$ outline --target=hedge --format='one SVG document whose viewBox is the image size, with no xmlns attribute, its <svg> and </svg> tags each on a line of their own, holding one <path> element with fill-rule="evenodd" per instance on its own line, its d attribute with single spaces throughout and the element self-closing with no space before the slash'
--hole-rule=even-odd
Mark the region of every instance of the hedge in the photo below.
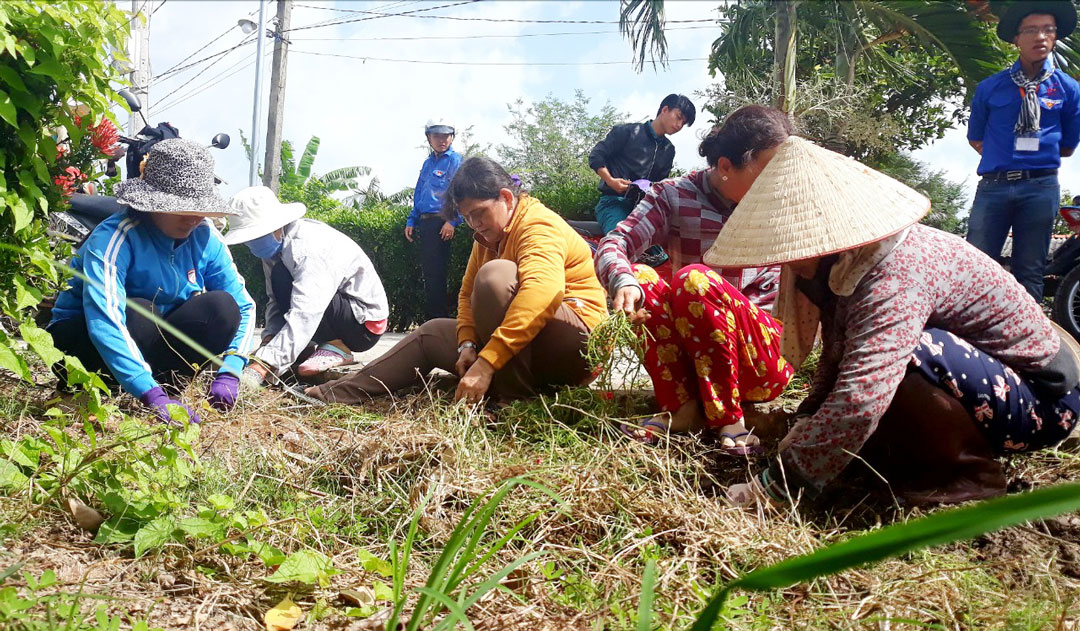
<svg viewBox="0 0 1080 631">
<path fill-rule="evenodd" d="M 363 248 L 372 261 L 387 293 L 390 308 L 389 329 L 403 332 L 424 321 L 424 292 L 419 260 L 419 242 L 409 243 L 404 236 L 404 226 L 411 207 L 404 205 L 379 204 L 359 209 L 334 204 L 330 209 L 312 210 L 307 216 L 324 222 L 350 237 Z M 534 192 L 535 196 L 561 215 L 570 219 L 591 218 L 593 207 L 599 194 L 594 183 L 567 183 Z M 451 315 L 456 314 L 456 299 L 472 245 L 472 232 L 463 222 L 458 228 L 452 241 L 448 293 L 452 307 Z M 260 322 L 265 312 L 267 296 L 260 262 L 243 245 L 231 247 L 237 267 L 245 279 L 249 291 L 259 306 Z"/>
</svg>

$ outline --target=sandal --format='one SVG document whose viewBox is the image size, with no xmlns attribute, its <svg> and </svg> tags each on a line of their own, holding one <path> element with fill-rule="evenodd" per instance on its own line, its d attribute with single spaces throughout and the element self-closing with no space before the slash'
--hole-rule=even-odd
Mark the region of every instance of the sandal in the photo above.
<svg viewBox="0 0 1080 631">
<path fill-rule="evenodd" d="M 302 377 L 311 377 L 325 372 L 331 369 L 356 363 L 351 353 L 346 357 L 343 352 L 320 347 L 313 353 L 301 364 L 297 367 L 297 374 Z"/>
<path fill-rule="evenodd" d="M 619 427 L 621 432 L 628 437 L 642 444 L 653 446 L 659 444 L 661 437 L 669 433 L 669 426 L 662 421 L 657 420 L 654 418 L 643 422 L 639 425 L 630 423 L 620 423 Z"/>
<path fill-rule="evenodd" d="M 734 432 L 721 432 L 719 435 L 721 439 L 721 445 L 720 449 L 726 454 L 734 456 L 748 456 L 761 454 L 764 450 L 760 443 L 748 444 L 738 444 L 737 439 L 752 435 L 750 431 Z M 731 440 L 731 445 L 725 445 L 723 439 Z"/>
</svg>

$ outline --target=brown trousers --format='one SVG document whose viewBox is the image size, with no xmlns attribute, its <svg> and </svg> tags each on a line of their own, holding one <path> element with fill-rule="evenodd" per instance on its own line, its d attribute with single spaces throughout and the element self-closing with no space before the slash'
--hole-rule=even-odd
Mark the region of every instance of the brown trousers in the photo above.
<svg viewBox="0 0 1080 631">
<path fill-rule="evenodd" d="M 436 367 L 454 374 L 457 358 L 456 319 L 442 318 L 428 321 L 416 329 L 386 353 L 354 374 L 324 384 L 311 394 L 327 402 L 356 403 L 368 400 L 373 396 L 391 394 L 419 383 Z M 553 318 L 527 346 L 495 373 L 488 395 L 510 399 L 527 397 L 548 386 L 585 384 L 590 372 L 584 357 L 589 330 L 578 314 L 565 304 L 560 305 Z M 515 262 L 500 259 L 491 261 L 480 268 L 475 279 L 471 301 L 479 347 L 483 347 L 502 321 L 518 289 L 518 271 Z"/>
</svg>

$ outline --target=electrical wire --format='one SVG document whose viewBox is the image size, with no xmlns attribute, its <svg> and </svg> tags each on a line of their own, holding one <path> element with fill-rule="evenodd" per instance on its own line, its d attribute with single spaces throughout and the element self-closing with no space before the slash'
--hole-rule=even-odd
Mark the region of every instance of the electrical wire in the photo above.
<svg viewBox="0 0 1080 631">
<path fill-rule="evenodd" d="M 134 12 L 126 23 L 113 29 L 112 33 L 115 33 L 123 29 L 130 27 L 133 22 L 146 7 L 150 0 L 144 0 L 142 4 L 135 13 Z"/>
<path fill-rule="evenodd" d="M 204 92 L 217 85 L 227 79 L 245 70 L 254 64 L 256 52 L 252 52 L 210 79 L 206 82 L 187 93 L 175 99 L 164 107 L 156 110 L 152 113 L 156 116 L 160 116 L 163 112 Z M 272 56 L 272 49 L 264 52 L 264 60 L 268 57 Z M 240 64 L 244 65 L 237 67 Z"/>
<path fill-rule="evenodd" d="M 160 4 L 151 12 L 150 17 L 152 18 L 154 14 L 155 14 L 169 1 L 167 0 L 162 0 Z"/>
<path fill-rule="evenodd" d="M 175 74 L 192 67 L 196 66 L 209 60 L 229 53 L 241 47 L 246 46 L 254 42 L 254 39 L 245 39 L 238 44 L 228 49 L 214 53 L 184 66 L 178 67 L 174 67 L 174 69 L 153 78 L 155 81 L 160 80 L 169 76 L 176 76 Z"/>
<path fill-rule="evenodd" d="M 220 56 L 181 85 L 170 92 L 164 97 L 158 100 L 159 105 L 173 95 L 197 79 L 197 78 L 205 73 L 226 57 L 224 56 Z M 248 35 L 245 40 L 250 39 L 254 33 Z M 233 48 L 239 48 L 239 45 Z M 246 42 L 241 42 L 242 44 Z"/>
<path fill-rule="evenodd" d="M 282 31 L 282 34 L 291 32 L 316 28 L 321 28 L 390 17 L 439 17 L 437 16 L 423 16 L 415 15 L 420 13 L 434 10 L 470 4 L 480 0 L 463 0 L 458 2 L 423 8 L 397 13 L 388 13 L 376 12 L 371 16 L 331 22 L 324 22 L 292 28 L 287 31 Z M 293 5 L 298 6 L 308 7 L 311 5 Z M 355 11 L 353 12 L 370 13 L 365 11 Z M 322 8 L 320 7 L 310 7 L 313 8 Z"/>
<path fill-rule="evenodd" d="M 545 24 L 620 24 L 620 21 L 600 20 L 551 20 L 500 18 L 448 16 L 415 15 L 423 10 L 393 14 L 364 10 L 332 8 L 298 4 L 294 7 L 300 7 L 370 15 L 372 20 L 376 17 L 408 17 L 418 19 L 442 19 L 458 21 L 475 21 L 501 23 Z M 666 20 L 666 24 L 717 22 L 715 18 L 700 19 Z M 326 24 L 330 26 L 356 21 L 360 21 L 364 18 L 350 20 Z M 423 9 L 428 11 L 455 5 L 442 5 Z M 469 0 L 458 4 L 469 4 L 481 0 Z M 304 28 L 314 28 L 314 26 L 309 26 L 291 30 L 300 30 Z"/>
<path fill-rule="evenodd" d="M 593 31 L 557 32 L 537 33 L 451 36 L 421 36 L 399 37 L 355 37 L 333 38 L 305 37 L 296 37 L 290 38 L 291 42 L 302 41 L 405 41 L 428 40 L 461 40 L 484 39 L 507 39 L 549 36 L 584 35 L 605 34 L 620 34 L 622 31 L 612 30 L 597 30 Z M 668 28 L 664 31 L 709 29 L 716 27 L 709 25 L 689 26 Z"/>
<path fill-rule="evenodd" d="M 364 61 L 374 61 L 438 65 L 485 66 L 584 66 L 609 65 L 626 65 L 633 64 L 633 61 L 603 61 L 581 62 L 466 62 L 389 58 L 340 54 L 298 50 L 290 48 L 290 54 L 301 54 L 363 60 Z M 709 57 L 696 57 L 692 58 L 676 58 L 667 60 L 671 62 L 706 61 Z"/>
</svg>

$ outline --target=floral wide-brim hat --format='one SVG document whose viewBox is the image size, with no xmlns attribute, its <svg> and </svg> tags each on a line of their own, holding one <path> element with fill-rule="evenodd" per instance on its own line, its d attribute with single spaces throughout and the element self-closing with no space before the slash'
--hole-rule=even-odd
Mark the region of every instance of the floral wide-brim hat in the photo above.
<svg viewBox="0 0 1080 631">
<path fill-rule="evenodd" d="M 217 194 L 214 183 L 214 161 L 209 151 L 199 143 L 183 139 L 171 139 L 158 142 L 151 149 L 144 164 L 142 178 L 124 180 L 118 187 L 117 202 L 136 210 L 145 212 L 216 217 L 237 215 L 236 211 L 230 208 L 228 202 Z"/>
</svg>

